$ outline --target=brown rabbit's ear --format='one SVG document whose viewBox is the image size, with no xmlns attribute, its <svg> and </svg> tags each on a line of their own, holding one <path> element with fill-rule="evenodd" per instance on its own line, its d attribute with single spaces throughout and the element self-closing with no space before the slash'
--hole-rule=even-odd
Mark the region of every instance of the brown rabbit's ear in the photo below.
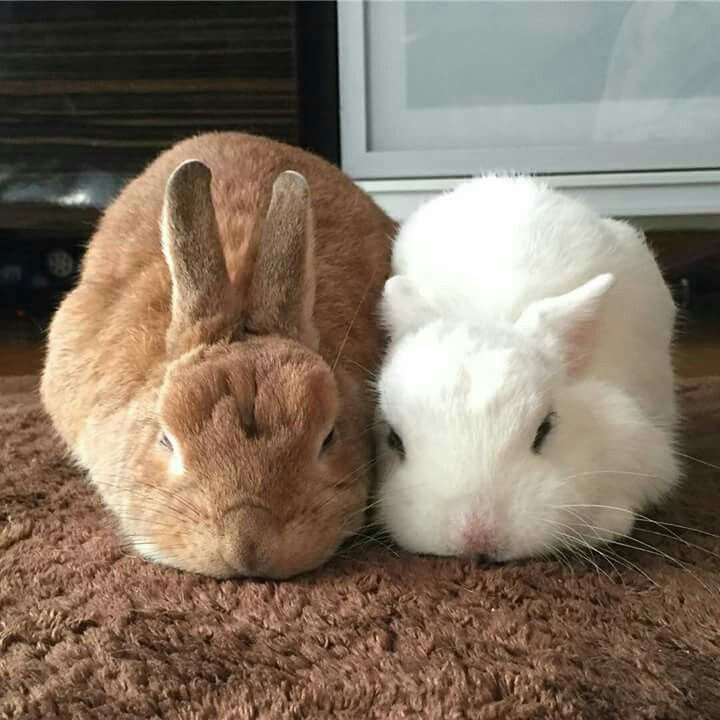
<svg viewBox="0 0 720 720">
<path fill-rule="evenodd" d="M 273 185 L 271 200 L 257 248 L 250 284 L 246 312 L 246 324 L 248 329 L 257 334 L 274 334 L 296 339 L 312 349 L 317 349 L 318 337 L 313 322 L 313 313 L 315 293 L 314 252 L 314 232 L 309 189 L 305 178 L 297 172 L 285 171 L 278 176 Z"/>
<path fill-rule="evenodd" d="M 211 173 L 208 167 L 198 160 L 188 160 L 177 167 L 170 177 L 166 186 L 162 218 L 162 249 L 170 271 L 172 282 L 172 314 L 171 329 L 175 334 L 181 333 L 196 323 L 217 313 L 221 308 L 221 303 L 229 282 L 210 190 Z"/>
</svg>

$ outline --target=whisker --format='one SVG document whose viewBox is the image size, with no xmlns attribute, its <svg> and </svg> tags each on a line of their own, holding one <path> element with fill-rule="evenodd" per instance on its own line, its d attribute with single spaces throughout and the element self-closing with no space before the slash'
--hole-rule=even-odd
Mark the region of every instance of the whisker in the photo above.
<svg viewBox="0 0 720 720">
<path fill-rule="evenodd" d="M 666 539 L 675 540 L 688 547 L 689 548 L 695 549 L 715 558 L 720 559 L 720 553 L 716 553 L 709 549 L 695 543 L 692 543 L 674 533 L 661 532 L 656 530 L 652 530 L 642 527 L 638 527 L 638 531 L 645 534 L 651 534 Z"/>
<path fill-rule="evenodd" d="M 573 577 L 575 577 L 575 570 L 572 564 L 565 554 L 565 550 L 569 550 L 568 546 L 560 539 L 561 546 L 554 545 L 550 545 L 545 554 L 550 557 L 554 557 L 558 559 L 562 566 L 567 567 Z"/>
<path fill-rule="evenodd" d="M 675 451 L 675 454 L 686 459 L 691 460 L 709 468 L 720 471 L 720 466 L 714 464 L 709 462 L 687 454 L 680 452 Z"/>
<path fill-rule="evenodd" d="M 332 371 L 334 372 L 340 359 L 342 353 L 349 338 L 350 334 L 359 314 L 361 308 L 374 281 L 375 275 L 375 271 L 373 268 L 370 279 L 363 293 L 340 345 L 335 359 L 331 367 Z"/>
<path fill-rule="evenodd" d="M 577 508 L 581 509 L 586 508 L 592 509 L 593 508 L 611 510 L 631 514 L 645 522 L 652 523 L 665 529 L 674 527 L 698 534 L 704 535 L 716 539 L 720 539 L 719 535 L 697 528 L 666 521 L 659 521 L 626 508 L 605 505 L 589 504 L 570 504 L 572 505 L 550 506 L 556 509 Z M 679 541 L 681 539 L 679 535 L 672 533 Z"/>
<path fill-rule="evenodd" d="M 651 583 L 656 589 L 660 589 L 660 585 L 646 572 L 638 565 L 617 553 L 606 545 L 604 547 L 605 556 L 609 558 L 607 553 L 611 553 L 615 560 L 616 560 L 626 567 L 633 570 L 641 575 Z"/>
<path fill-rule="evenodd" d="M 372 380 L 376 380 L 378 376 L 376 372 L 370 370 L 360 363 L 350 358 L 346 358 L 344 362 L 354 365 L 365 372 L 368 377 Z"/>
<path fill-rule="evenodd" d="M 685 563 L 654 546 L 626 533 L 621 533 L 613 532 L 614 535 L 628 540 L 634 542 L 643 547 L 627 546 L 637 550 L 646 552 L 663 557 L 687 572 L 702 585 L 709 592 L 709 588 L 689 568 Z M 605 528 L 599 528 L 589 523 L 577 513 L 572 513 L 582 521 L 585 526 L 595 531 L 608 532 L 612 532 Z M 624 545 L 613 538 L 608 541 L 611 544 Z"/>
<path fill-rule="evenodd" d="M 577 513 L 571 513 L 579 519 L 583 526 L 591 530 L 596 534 L 596 538 L 609 545 L 613 545 L 643 552 L 663 558 L 686 572 L 702 586 L 707 592 L 712 592 L 711 587 L 706 584 L 687 564 L 658 548 L 638 538 L 625 533 L 621 533 L 593 525 Z M 613 537 L 607 540 L 603 540 L 597 534 L 597 532 L 612 533 Z M 617 539 L 619 536 L 628 542 L 623 542 Z"/>
<path fill-rule="evenodd" d="M 577 548 L 570 545 L 569 550 L 578 552 L 583 558 L 593 565 L 599 574 L 601 573 L 607 577 L 610 582 L 614 582 L 610 575 L 599 567 L 592 559 L 589 555 L 587 555 Z M 590 545 L 580 535 L 576 534 L 571 535 L 562 531 L 555 531 L 557 536 L 566 538 L 574 543 L 581 543 L 585 547 L 590 548 Z M 553 521 L 548 521 L 560 525 L 564 525 L 561 523 L 556 523 Z M 564 527 L 571 529 L 568 525 Z"/>
<path fill-rule="evenodd" d="M 364 514 L 378 506 L 382 501 L 382 499 L 378 498 L 373 501 L 360 508 L 352 513 L 348 514 L 348 518 L 353 518 L 359 514 Z"/>
<path fill-rule="evenodd" d="M 588 543 L 585 543 L 585 547 L 606 559 L 612 565 L 614 570 L 617 571 L 612 560 L 614 559 L 626 567 L 634 570 L 643 576 L 654 585 L 659 588 L 659 586 L 648 574 L 637 565 L 633 563 L 629 560 L 620 556 L 609 548 L 607 544 L 603 545 L 603 550 Z M 612 552 L 612 559 L 611 557 L 610 552 Z"/>
<path fill-rule="evenodd" d="M 164 499 L 175 505 L 175 509 L 179 511 L 178 505 L 183 508 L 185 517 L 190 520 L 197 519 L 204 519 L 203 514 L 195 504 L 177 490 L 173 490 L 139 480 L 129 480 L 125 477 L 118 476 L 116 480 L 109 479 L 110 475 L 102 478 L 95 477 L 91 478 L 91 482 L 100 487 L 104 487 L 122 493 L 130 494 L 145 500 L 152 499 L 153 495 L 159 496 L 155 499 Z"/>
<path fill-rule="evenodd" d="M 692 572 L 684 563 L 661 551 L 657 551 L 650 545 L 643 543 L 647 548 L 641 547 L 613 539 L 608 542 L 608 544 L 626 548 L 637 551 L 643 552 L 666 559 L 675 564 L 690 575 L 708 592 L 712 592 L 711 588 L 698 577 L 696 573 Z M 626 539 L 638 542 L 637 539 L 625 535 Z"/>
<path fill-rule="evenodd" d="M 347 549 L 350 550 L 369 545 L 374 543 L 380 546 L 392 554 L 396 557 L 399 557 L 399 553 L 389 544 L 378 537 L 371 535 L 364 535 L 360 533 L 354 533 L 359 539 L 359 541 L 350 544 Z"/>
</svg>

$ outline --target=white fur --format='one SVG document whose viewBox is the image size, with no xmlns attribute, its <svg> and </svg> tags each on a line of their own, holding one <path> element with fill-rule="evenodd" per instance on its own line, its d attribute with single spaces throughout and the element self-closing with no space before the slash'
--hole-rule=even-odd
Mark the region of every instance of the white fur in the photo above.
<svg viewBox="0 0 720 720">
<path fill-rule="evenodd" d="M 675 313 L 671 296 L 643 236 L 627 224 L 598 217 L 587 207 L 526 177 L 490 177 L 476 179 L 422 206 L 401 228 L 394 247 L 393 276 L 386 284 L 381 310 L 392 339 L 379 379 L 380 453 L 379 517 L 399 543 L 411 550 L 442 555 L 481 554 L 500 560 L 536 555 L 566 545 L 593 545 L 631 531 L 635 514 L 665 496 L 677 481 L 679 471 L 671 448 L 676 416 L 670 351 Z M 538 427 L 552 410 L 555 423 L 538 455 L 531 450 Z M 401 436 L 406 450 L 404 459 L 386 445 L 390 426 Z"/>
</svg>

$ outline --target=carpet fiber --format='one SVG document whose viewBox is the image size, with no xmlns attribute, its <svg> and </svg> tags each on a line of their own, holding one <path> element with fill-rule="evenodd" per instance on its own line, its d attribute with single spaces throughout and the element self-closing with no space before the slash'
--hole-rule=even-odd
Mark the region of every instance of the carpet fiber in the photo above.
<svg viewBox="0 0 720 720">
<path fill-rule="evenodd" d="M 349 549 L 318 572 L 288 582 L 217 581 L 151 565 L 125 553 L 116 541 L 109 518 L 83 477 L 68 466 L 32 391 L 31 379 L 0 379 L 0 718 L 400 718 L 720 718 L 720 471 L 689 461 L 688 479 L 672 503 L 655 518 L 703 530 L 695 533 L 668 525 L 669 538 L 661 527 L 647 522 L 636 536 L 652 553 L 617 547 L 621 560 L 592 564 L 579 559 L 481 567 L 468 561 L 410 557 L 372 544 Z M 720 465 L 720 378 L 684 386 L 682 395 L 687 427 L 687 453 Z"/>
</svg>

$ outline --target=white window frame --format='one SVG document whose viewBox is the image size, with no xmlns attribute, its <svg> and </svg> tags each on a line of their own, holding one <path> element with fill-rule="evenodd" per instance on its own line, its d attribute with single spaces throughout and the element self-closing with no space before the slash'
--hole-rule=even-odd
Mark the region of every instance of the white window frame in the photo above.
<svg viewBox="0 0 720 720">
<path fill-rule="evenodd" d="M 467 150 L 440 150 L 417 152 L 373 152 L 368 149 L 367 109 L 365 0 L 342 0 L 337 4 L 338 30 L 341 167 L 392 216 L 399 220 L 405 219 L 420 203 L 438 193 L 446 191 L 474 174 L 472 168 L 492 167 L 513 170 L 512 162 L 503 162 L 503 151 Z M 589 172 L 568 174 L 536 173 L 551 184 L 585 199 L 606 215 L 633 218 L 656 218 L 648 224 L 664 226 L 663 218 L 694 215 L 701 226 L 716 225 L 716 216 L 720 216 L 720 166 L 683 170 L 620 172 Z M 447 177 L 428 177 L 427 169 L 440 165 L 445 167 L 460 162 L 462 170 Z"/>
</svg>

